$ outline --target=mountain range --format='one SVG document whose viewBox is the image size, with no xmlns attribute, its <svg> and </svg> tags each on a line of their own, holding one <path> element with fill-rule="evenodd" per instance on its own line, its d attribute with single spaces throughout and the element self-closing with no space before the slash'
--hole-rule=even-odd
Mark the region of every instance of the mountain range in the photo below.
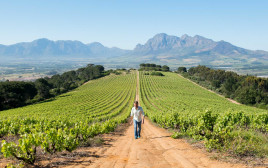
<svg viewBox="0 0 268 168">
<path fill-rule="evenodd" d="M 35 58 L 37 59 L 43 57 L 50 57 L 48 58 L 57 57 L 76 57 L 80 58 L 89 57 L 99 57 L 97 56 L 108 57 L 117 55 L 121 55 L 127 52 L 126 50 L 122 50 L 116 47 L 112 48 L 105 47 L 101 43 L 95 42 L 89 44 L 85 44 L 79 41 L 64 40 L 54 41 L 44 38 L 38 39 L 31 42 L 24 42 L 11 45 L 0 45 L 0 56 L 4 57 L 15 58 Z"/>
<path fill-rule="evenodd" d="M 268 66 L 268 52 L 260 50 L 250 50 L 235 46 L 230 43 L 223 41 L 216 41 L 197 35 L 193 36 L 183 35 L 180 37 L 160 33 L 151 38 L 144 44 L 137 44 L 133 50 L 124 50 L 116 47 L 110 48 L 104 46 L 100 43 L 96 42 L 88 44 L 85 44 L 79 41 L 64 40 L 54 41 L 43 38 L 35 40 L 31 42 L 24 42 L 11 45 L 0 45 L 0 58 L 11 59 L 23 58 L 32 59 L 38 59 L 42 58 L 48 59 L 56 58 L 60 59 L 71 58 L 90 58 L 96 60 L 96 62 L 101 62 L 107 63 L 111 62 L 116 63 L 129 63 L 138 64 L 144 62 L 152 62 L 161 64 L 182 65 L 191 66 L 201 64 L 218 66 L 239 65 L 259 65 Z"/>
</svg>

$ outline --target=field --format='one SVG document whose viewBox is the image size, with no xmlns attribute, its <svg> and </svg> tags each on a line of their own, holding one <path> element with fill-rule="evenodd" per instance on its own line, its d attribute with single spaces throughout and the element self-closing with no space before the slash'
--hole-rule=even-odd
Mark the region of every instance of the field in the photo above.
<svg viewBox="0 0 268 168">
<path fill-rule="evenodd" d="M 129 116 L 131 108 L 136 95 L 149 119 L 164 128 L 170 128 L 174 131 L 173 138 L 191 138 L 197 141 L 204 142 L 205 146 L 208 150 L 215 150 L 226 152 L 239 156 L 251 156 L 266 157 L 268 150 L 268 139 L 267 135 L 268 129 L 268 114 L 267 110 L 232 103 L 226 99 L 214 93 L 210 92 L 171 72 L 163 72 L 164 76 L 157 76 L 147 75 L 143 72 L 132 71 L 129 74 L 124 72 L 120 75 L 113 74 L 99 79 L 93 80 L 74 90 L 43 102 L 19 108 L 12 109 L 0 112 L 0 137 L 2 141 L 0 157 L 11 157 L 20 160 L 29 165 L 35 164 L 38 151 L 52 154 L 63 151 L 73 151 L 82 143 L 87 141 L 91 137 L 113 131 L 120 123 L 124 123 Z M 150 125 L 145 125 L 144 141 L 150 150 L 141 148 L 139 151 L 147 156 L 152 155 L 150 149 L 154 149 L 155 154 L 159 152 L 154 146 L 161 141 L 161 145 L 168 147 L 167 143 L 173 144 L 170 139 L 157 139 L 153 141 L 154 138 L 159 138 L 161 131 Z M 123 152 L 129 151 L 138 144 L 131 140 L 130 127 L 123 142 L 117 143 L 124 146 Z M 119 152 L 122 146 L 116 146 Z M 151 139 L 148 137 L 153 135 L 156 136 Z M 164 160 L 159 155 L 158 160 Z M 152 130 L 160 134 L 150 132 Z M 167 138 L 166 134 L 161 138 Z M 168 157 L 164 152 L 163 156 Z M 152 142 L 157 143 L 152 146 Z"/>
<path fill-rule="evenodd" d="M 3 111 L 0 114 L 0 135 L 1 139 L 6 139 L 7 136 L 15 137 L 20 136 L 19 143 L 15 144 L 14 142 L 2 141 L 2 152 L 5 157 L 12 156 L 29 164 L 33 164 L 35 162 L 36 148 L 41 146 L 43 150 L 49 153 L 53 153 L 64 150 L 71 151 L 75 149 L 79 143 L 98 134 L 113 131 L 117 124 L 127 121 L 126 120 L 135 97 L 136 85 L 136 73 L 132 73 L 128 74 L 124 73 L 123 75 L 112 75 L 91 81 L 72 91 L 59 96 L 54 99 L 50 99 L 44 102 L 19 108 Z"/>
<path fill-rule="evenodd" d="M 140 72 L 140 93 L 142 106 L 145 108 L 150 119 L 165 128 L 171 128 L 177 130 L 173 135 L 174 138 L 189 137 L 198 140 L 205 140 L 205 145 L 209 150 L 216 149 L 223 151 L 227 151 L 235 155 L 242 156 L 252 155 L 267 156 L 268 150 L 268 139 L 267 135 L 268 129 L 268 111 L 244 105 L 240 105 L 233 103 L 222 97 L 203 88 L 199 87 L 174 73 L 165 72 L 163 76 L 155 76 L 147 75 L 143 72 Z"/>
<path fill-rule="evenodd" d="M 238 105 L 230 102 L 226 99 L 215 94 L 207 91 L 204 89 L 193 84 L 186 79 L 181 77 L 175 73 L 165 72 L 161 72 L 166 76 L 158 76 L 144 75 L 144 72 L 140 72 L 140 85 L 141 97 L 143 101 L 144 105 L 157 109 L 161 112 L 171 111 L 176 112 L 190 113 L 195 112 L 204 112 L 208 109 L 214 113 L 235 112 L 243 111 L 248 114 L 260 114 L 267 113 L 267 110 L 260 109 L 244 105 Z M 153 114 L 158 114 L 157 112 Z"/>
<path fill-rule="evenodd" d="M 60 74 L 67 71 L 75 69 L 80 68 L 86 65 L 86 61 L 74 60 L 56 60 L 49 62 L 51 61 L 43 60 L 35 60 L 35 61 L 24 59 L 19 59 L 15 60 L 3 61 L 0 64 L 0 81 L 7 81 L 5 80 L 13 81 L 33 81 L 39 78 L 47 76 L 49 77 L 56 74 Z"/>
</svg>

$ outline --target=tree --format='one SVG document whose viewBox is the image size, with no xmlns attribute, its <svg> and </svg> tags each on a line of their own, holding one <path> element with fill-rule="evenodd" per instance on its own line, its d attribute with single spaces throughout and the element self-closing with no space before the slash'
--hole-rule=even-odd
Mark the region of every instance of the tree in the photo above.
<svg viewBox="0 0 268 168">
<path fill-rule="evenodd" d="M 257 92 L 256 91 L 254 88 L 247 86 L 249 87 L 240 87 L 239 90 L 238 88 L 236 92 L 237 98 L 239 101 L 240 102 L 244 104 L 251 104 L 251 105 L 256 103 Z"/>
<path fill-rule="evenodd" d="M 178 72 L 187 72 L 187 71 L 186 67 L 179 67 L 178 70 Z"/>
<path fill-rule="evenodd" d="M 87 67 L 91 67 L 95 65 L 94 64 L 88 64 Z"/>
<path fill-rule="evenodd" d="M 224 88 L 226 93 L 228 94 L 226 95 L 232 95 L 230 94 L 234 93 L 238 86 L 237 84 L 237 80 L 233 77 L 231 76 L 227 78 L 227 79 L 223 84 L 223 88 Z"/>
<path fill-rule="evenodd" d="M 50 97 L 50 95 L 49 91 L 51 86 L 50 85 L 47 80 L 46 80 L 42 78 L 38 79 L 35 82 L 35 87 L 36 87 L 39 98 L 40 99 L 45 99 Z"/>
<path fill-rule="evenodd" d="M 34 82 L 20 82 L 13 81 L 9 82 L 0 82 L 0 110 L 16 107 L 18 107 L 26 104 L 28 100 L 32 99 L 36 94 L 37 92 L 34 84 L 32 83 Z"/>
<path fill-rule="evenodd" d="M 140 66 L 141 69 L 145 67 L 145 64 L 143 63 L 141 63 Z"/>
<path fill-rule="evenodd" d="M 169 71 L 169 67 L 167 65 L 163 65 L 165 66 L 162 66 L 162 71 L 166 71 L 165 72 Z"/>
</svg>

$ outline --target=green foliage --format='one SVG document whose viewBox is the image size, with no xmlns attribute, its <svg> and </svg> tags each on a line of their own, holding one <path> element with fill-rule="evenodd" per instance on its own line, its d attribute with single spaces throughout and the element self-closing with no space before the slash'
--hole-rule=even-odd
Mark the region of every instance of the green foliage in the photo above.
<svg viewBox="0 0 268 168">
<path fill-rule="evenodd" d="M 33 105 L 26 106 L 21 108 L 7 110 L 0 113 L 0 138 L 5 139 L 9 136 L 17 136 L 19 141 L 9 142 L 5 140 L 1 142 L 1 151 L 4 157 L 8 157 L 15 158 L 29 164 L 34 164 L 36 160 L 36 151 L 46 152 L 51 154 L 63 151 L 67 151 L 71 152 L 76 149 L 79 145 L 88 141 L 88 139 L 100 134 L 107 133 L 114 130 L 118 124 L 126 121 L 132 106 L 135 96 L 137 78 L 136 73 L 130 72 L 129 74 L 123 75 L 112 75 L 102 78 L 94 80 L 78 88 L 71 92 L 55 97 L 55 99 Z"/>
<path fill-rule="evenodd" d="M 170 70 L 168 66 L 167 65 L 163 65 L 165 66 L 162 66 L 162 71 L 167 72 Z"/>
<path fill-rule="evenodd" d="M 31 100 L 37 93 L 37 91 L 33 82 L 22 82 L 9 81 L 5 82 L 0 82 L 0 110 L 17 107 L 22 106 L 27 103 L 27 101 Z"/>
<path fill-rule="evenodd" d="M 35 82 L 35 86 L 37 90 L 38 94 L 37 95 L 38 98 L 42 100 L 50 97 L 50 95 L 49 91 L 51 87 L 47 80 L 46 80 L 42 78 L 38 79 Z"/>
<path fill-rule="evenodd" d="M 153 71 L 153 73 L 152 71 L 150 75 L 155 76 L 164 76 L 164 74 L 160 72 L 157 72 Z"/>
<path fill-rule="evenodd" d="M 19 142 L 20 143 L 16 144 L 13 142 L 9 142 L 9 143 L 4 140 L 2 141 L 2 145 L 1 152 L 3 153 L 4 157 L 14 157 L 17 159 L 29 164 L 34 164 L 34 163 L 36 159 L 36 149 L 41 143 L 40 139 L 37 134 L 24 134 L 20 140 L 19 138 Z"/>
<path fill-rule="evenodd" d="M 184 78 L 180 78 L 177 74 L 173 73 L 163 72 L 166 78 L 158 77 L 153 77 L 145 74 L 145 72 L 140 72 L 140 101 L 141 105 L 146 111 L 149 118 L 154 122 L 165 128 L 171 128 L 175 130 L 172 136 L 174 138 L 181 138 L 188 137 L 198 141 L 204 141 L 205 147 L 209 150 L 218 149 L 216 150 L 228 152 L 234 155 L 243 156 L 258 156 L 262 157 L 267 156 L 268 142 L 267 134 L 268 130 L 268 115 L 267 110 L 259 109 L 253 107 L 242 105 L 238 105 L 230 102 L 224 98 L 195 85 Z"/>
<path fill-rule="evenodd" d="M 169 71 L 169 67 L 166 65 L 163 66 L 150 63 L 142 63 L 141 65 L 140 63 L 140 67 L 139 72 L 140 70 L 153 71 L 151 70 L 158 71 Z"/>
<path fill-rule="evenodd" d="M 210 85 L 202 85 L 208 88 L 214 90 L 219 89 L 219 91 L 227 97 L 238 100 L 241 103 L 251 105 L 255 105 L 258 107 L 262 107 L 267 109 L 265 105 L 268 105 L 268 79 L 251 76 L 239 75 L 234 72 L 227 71 L 221 70 L 214 70 L 204 66 L 191 67 L 188 71 L 188 76 L 184 76 L 192 80 L 197 81 L 197 83 L 201 83 L 201 81 L 204 81 Z"/>
<path fill-rule="evenodd" d="M 186 67 L 178 67 L 178 72 L 181 73 L 187 72 L 187 71 Z"/>
<path fill-rule="evenodd" d="M 100 65 L 89 64 L 87 67 L 79 69 L 75 71 L 74 70 L 65 72 L 61 75 L 58 74 L 54 75 L 50 78 L 47 77 L 38 79 L 34 82 L 0 82 L 0 110 L 8 109 L 22 106 L 28 104 L 35 103 L 66 92 L 74 89 L 86 82 L 93 79 L 99 78 L 106 75 L 109 75 L 109 72 L 104 72 L 104 67 Z"/>
<path fill-rule="evenodd" d="M 24 168 L 25 166 L 21 163 L 20 163 L 16 165 L 11 164 L 7 164 L 5 168 Z"/>
<path fill-rule="evenodd" d="M 170 136 L 175 139 L 179 139 L 184 137 L 184 134 L 180 132 L 175 132 Z"/>
<path fill-rule="evenodd" d="M 122 73 L 118 71 L 114 71 L 115 75 L 119 75 L 122 74 Z"/>
</svg>

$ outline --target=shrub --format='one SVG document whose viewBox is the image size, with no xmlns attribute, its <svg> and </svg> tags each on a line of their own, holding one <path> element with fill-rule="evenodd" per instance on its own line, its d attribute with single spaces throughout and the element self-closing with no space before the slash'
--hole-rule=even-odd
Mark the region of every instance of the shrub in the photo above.
<svg viewBox="0 0 268 168">
<path fill-rule="evenodd" d="M 163 76 L 165 75 L 160 72 L 152 72 L 151 75 L 156 76 Z"/>
</svg>

